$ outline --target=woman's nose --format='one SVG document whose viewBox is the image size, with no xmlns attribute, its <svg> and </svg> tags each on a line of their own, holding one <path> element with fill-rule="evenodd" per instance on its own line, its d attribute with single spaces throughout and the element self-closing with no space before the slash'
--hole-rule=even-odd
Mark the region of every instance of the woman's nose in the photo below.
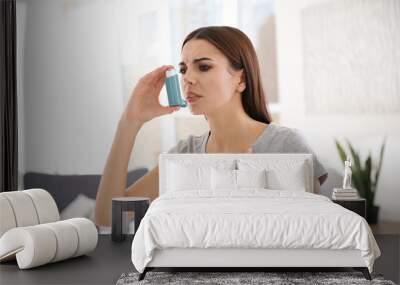
<svg viewBox="0 0 400 285">
<path fill-rule="evenodd" d="M 192 85 L 196 83 L 194 75 L 191 71 L 187 70 L 186 71 L 182 76 L 183 83 L 184 85 L 187 84 Z"/>
</svg>

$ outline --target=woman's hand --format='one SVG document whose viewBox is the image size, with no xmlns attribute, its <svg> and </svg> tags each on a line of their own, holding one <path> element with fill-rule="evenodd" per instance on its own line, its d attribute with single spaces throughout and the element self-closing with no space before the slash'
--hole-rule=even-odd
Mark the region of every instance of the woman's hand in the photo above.
<svg viewBox="0 0 400 285">
<path fill-rule="evenodd" d="M 132 92 L 131 96 L 122 116 L 122 119 L 127 122 L 134 122 L 142 124 L 158 116 L 159 116 L 171 113 L 180 109 L 180 106 L 169 107 L 171 106 L 162 106 L 159 101 L 160 92 L 164 84 L 165 74 L 166 70 L 174 68 L 170 65 L 163 65 L 142 77 L 137 84 Z"/>
</svg>

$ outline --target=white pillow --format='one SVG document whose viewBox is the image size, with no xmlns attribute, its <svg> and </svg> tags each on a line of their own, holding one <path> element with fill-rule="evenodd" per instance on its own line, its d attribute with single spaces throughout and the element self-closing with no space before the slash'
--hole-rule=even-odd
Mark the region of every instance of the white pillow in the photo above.
<svg viewBox="0 0 400 285">
<path fill-rule="evenodd" d="M 211 174 L 212 188 L 214 190 L 223 189 L 236 190 L 236 170 L 230 169 L 217 169 L 213 167 L 211 171 L 212 175 Z"/>
<path fill-rule="evenodd" d="M 187 165 L 170 162 L 167 165 L 167 191 L 182 191 L 194 189 L 211 189 L 211 166 L 203 166 Z"/>
<path fill-rule="evenodd" d="M 237 187 L 238 189 L 243 188 L 268 188 L 267 179 L 267 173 L 266 169 L 262 169 L 264 170 L 236 170 L 237 182 Z"/>
<path fill-rule="evenodd" d="M 305 163 L 302 163 L 290 168 L 284 170 L 268 169 L 267 174 L 268 188 L 275 190 L 285 190 L 302 191 L 306 191 L 305 186 L 306 188 L 306 172 Z"/>
<path fill-rule="evenodd" d="M 212 174 L 212 189 L 215 190 L 237 190 L 241 188 L 267 188 L 267 173 L 265 169 L 261 170 L 238 170 L 222 169 L 218 169 L 212 168 L 211 172 Z"/>
<path fill-rule="evenodd" d="M 64 220 L 81 217 L 89 218 L 90 219 L 94 222 L 94 218 L 95 206 L 96 202 L 95 200 L 90 198 L 83 194 L 79 194 L 75 199 L 64 208 L 60 214 L 60 220 Z"/>
</svg>

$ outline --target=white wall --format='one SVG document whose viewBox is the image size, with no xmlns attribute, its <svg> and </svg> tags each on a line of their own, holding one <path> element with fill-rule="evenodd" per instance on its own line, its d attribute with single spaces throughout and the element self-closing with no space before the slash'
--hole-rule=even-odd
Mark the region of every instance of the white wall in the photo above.
<svg viewBox="0 0 400 285">
<path fill-rule="evenodd" d="M 278 73 L 281 107 L 282 112 L 281 116 L 282 124 L 302 130 L 311 145 L 326 167 L 330 169 L 329 177 L 322 189 L 323 193 L 330 196 L 333 187 L 340 186 L 342 171 L 342 167 L 334 143 L 334 138 L 348 138 L 359 149 L 366 153 L 369 148 L 377 155 L 383 136 L 388 135 L 386 150 L 375 203 L 380 206 L 380 220 L 400 221 L 400 177 L 397 172 L 400 167 L 400 155 L 399 151 L 400 141 L 400 114 L 333 114 L 307 114 L 305 107 L 302 38 L 301 15 L 302 10 L 315 4 L 320 4 L 329 1 L 321 0 L 301 0 L 297 1 L 285 0 L 276 1 L 277 25 L 278 63 Z M 369 83 L 373 85 L 373 78 L 371 78 Z M 385 100 L 383 93 L 381 100 Z"/>
<path fill-rule="evenodd" d="M 41 0 L 37 1 L 27 1 L 27 11 L 24 65 L 25 135 L 26 143 L 25 148 L 26 171 L 36 171 L 48 173 L 63 173 L 63 174 L 100 172 L 113 135 L 113 131 L 122 107 L 121 84 L 120 70 L 118 68 L 117 35 L 115 25 L 115 8 L 110 2 L 102 1 L 96 5 L 92 5 L 93 2 L 77 2 Z"/>
</svg>

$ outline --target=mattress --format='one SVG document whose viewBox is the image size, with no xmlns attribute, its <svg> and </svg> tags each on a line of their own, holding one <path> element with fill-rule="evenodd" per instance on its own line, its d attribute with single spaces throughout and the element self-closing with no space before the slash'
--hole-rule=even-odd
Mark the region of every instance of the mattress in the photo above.
<svg viewBox="0 0 400 285">
<path fill-rule="evenodd" d="M 155 200 L 151 204 L 136 233 L 132 243 L 132 261 L 136 269 L 140 272 L 151 262 L 157 250 L 171 249 L 304 249 L 359 250 L 366 267 L 372 272 L 374 260 L 380 256 L 380 251 L 370 229 L 368 224 L 364 218 L 334 203 L 327 197 L 307 192 L 284 190 L 272 190 L 260 188 L 255 188 L 236 191 L 223 191 L 216 193 L 209 194 L 195 190 L 167 192 Z"/>
</svg>

